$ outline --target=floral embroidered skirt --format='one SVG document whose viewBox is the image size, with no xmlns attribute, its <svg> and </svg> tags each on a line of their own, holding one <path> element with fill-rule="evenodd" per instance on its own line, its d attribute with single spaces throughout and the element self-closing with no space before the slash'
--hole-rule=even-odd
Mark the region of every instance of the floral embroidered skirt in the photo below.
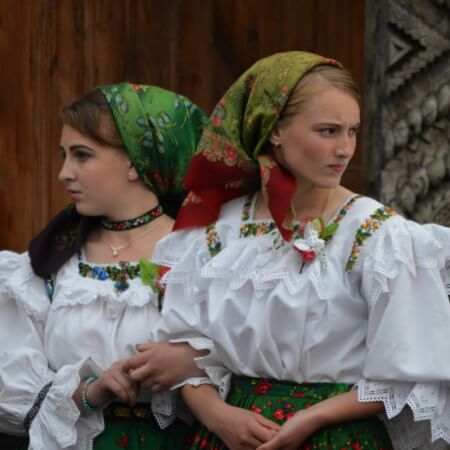
<svg viewBox="0 0 450 450">
<path fill-rule="evenodd" d="M 186 448 L 187 437 L 192 431 L 191 427 L 178 419 L 172 424 L 164 430 L 160 429 L 154 418 L 138 419 L 139 418 L 128 419 L 112 418 L 105 418 L 105 430 L 94 441 L 93 450 L 112 450 L 116 449 L 139 450 L 181 450 Z"/>
<path fill-rule="evenodd" d="M 288 420 L 298 411 L 309 407 L 316 403 L 349 390 L 349 385 L 341 383 L 306 383 L 300 384 L 275 380 L 266 380 L 243 377 L 233 377 L 231 389 L 227 399 L 227 403 L 256 412 L 277 423 L 281 424 Z M 392 444 L 383 423 L 375 417 L 325 427 L 313 435 L 298 448 L 301 450 L 393 450 Z M 228 448 L 221 442 L 219 438 L 200 425 L 195 425 L 196 429 L 191 435 L 190 439 L 191 443 L 189 450 L 201 449 L 206 450 L 224 450 Z"/>
</svg>

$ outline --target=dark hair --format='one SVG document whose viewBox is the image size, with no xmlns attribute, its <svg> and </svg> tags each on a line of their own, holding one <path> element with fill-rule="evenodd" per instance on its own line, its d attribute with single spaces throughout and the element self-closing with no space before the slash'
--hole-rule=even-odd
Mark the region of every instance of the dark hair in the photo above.
<svg viewBox="0 0 450 450">
<path fill-rule="evenodd" d="M 125 148 L 118 131 L 108 104 L 102 92 L 98 89 L 94 89 L 76 100 L 63 106 L 60 112 L 60 117 L 63 123 L 72 127 L 84 135 L 94 140 L 100 144 L 120 148 Z"/>
</svg>

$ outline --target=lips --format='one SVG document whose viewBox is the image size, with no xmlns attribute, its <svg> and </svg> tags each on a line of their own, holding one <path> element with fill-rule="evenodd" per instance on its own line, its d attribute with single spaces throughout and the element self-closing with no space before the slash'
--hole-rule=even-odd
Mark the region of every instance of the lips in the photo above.
<svg viewBox="0 0 450 450">
<path fill-rule="evenodd" d="M 81 192 L 80 191 L 70 190 L 72 189 L 67 189 L 68 194 L 71 199 L 78 199 L 81 194 Z"/>
<path fill-rule="evenodd" d="M 341 173 L 345 170 L 345 166 L 341 165 L 328 165 L 328 167 L 332 170 L 337 173 Z"/>
</svg>

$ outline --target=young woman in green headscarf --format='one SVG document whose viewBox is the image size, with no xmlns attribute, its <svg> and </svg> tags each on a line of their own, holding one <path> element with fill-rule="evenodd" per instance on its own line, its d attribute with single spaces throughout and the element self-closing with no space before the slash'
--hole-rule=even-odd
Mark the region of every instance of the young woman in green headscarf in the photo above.
<svg viewBox="0 0 450 450">
<path fill-rule="evenodd" d="M 158 389 L 169 386 L 197 371 L 192 359 L 196 353 L 186 344 L 148 344 L 150 330 L 159 319 L 163 294 L 159 279 L 165 268 L 149 262 L 156 242 L 172 230 L 175 215 L 184 197 L 183 179 L 205 123 L 204 113 L 187 98 L 154 86 L 121 83 L 97 88 L 62 109 L 61 117 L 63 124 L 60 149 L 64 161 L 59 176 L 73 203 L 54 218 L 44 230 L 31 242 L 27 253 L 0 252 L 0 431 L 17 435 L 28 433 L 30 449 L 58 450 L 62 448 L 108 450 L 116 448 L 170 450 L 182 448 L 188 426 L 167 411 L 175 410 L 176 397 L 172 394 L 154 395 L 132 379 L 126 367 L 126 359 L 140 351 L 149 353 L 158 366 L 151 384 Z"/>
<path fill-rule="evenodd" d="M 192 437 L 192 449 L 339 450 L 423 449 L 432 446 L 447 448 L 450 442 L 450 309 L 444 283 L 446 259 L 450 259 L 450 233 L 447 228 L 414 224 L 373 199 L 358 195 L 341 186 L 341 178 L 355 150 L 360 114 L 358 91 L 349 74 L 335 61 L 309 53 L 292 52 L 273 55 L 257 62 L 232 85 L 214 110 L 189 169 L 185 185 L 191 190 L 177 218 L 176 232 L 161 240 L 154 252 L 154 262 L 170 261 L 171 268 L 162 281 L 166 284 L 163 318 L 156 338 L 189 342 L 196 349 L 209 349 L 209 354 L 197 359 L 198 366 L 206 371 L 208 378 L 189 379 L 183 389 L 184 399 L 204 425 Z"/>
</svg>

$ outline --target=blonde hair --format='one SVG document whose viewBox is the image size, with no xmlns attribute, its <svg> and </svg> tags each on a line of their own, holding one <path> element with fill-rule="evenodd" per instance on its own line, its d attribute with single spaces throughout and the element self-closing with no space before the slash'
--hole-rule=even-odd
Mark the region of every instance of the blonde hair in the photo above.
<svg viewBox="0 0 450 450">
<path fill-rule="evenodd" d="M 307 102 L 315 95 L 327 89 L 332 86 L 345 91 L 352 95 L 359 104 L 360 102 L 360 96 L 359 89 L 349 72 L 341 67 L 333 65 L 319 65 L 314 68 L 303 77 L 296 86 L 289 99 L 286 106 L 281 115 L 279 121 L 280 124 L 286 124 L 294 116 L 302 110 Z"/>
</svg>

